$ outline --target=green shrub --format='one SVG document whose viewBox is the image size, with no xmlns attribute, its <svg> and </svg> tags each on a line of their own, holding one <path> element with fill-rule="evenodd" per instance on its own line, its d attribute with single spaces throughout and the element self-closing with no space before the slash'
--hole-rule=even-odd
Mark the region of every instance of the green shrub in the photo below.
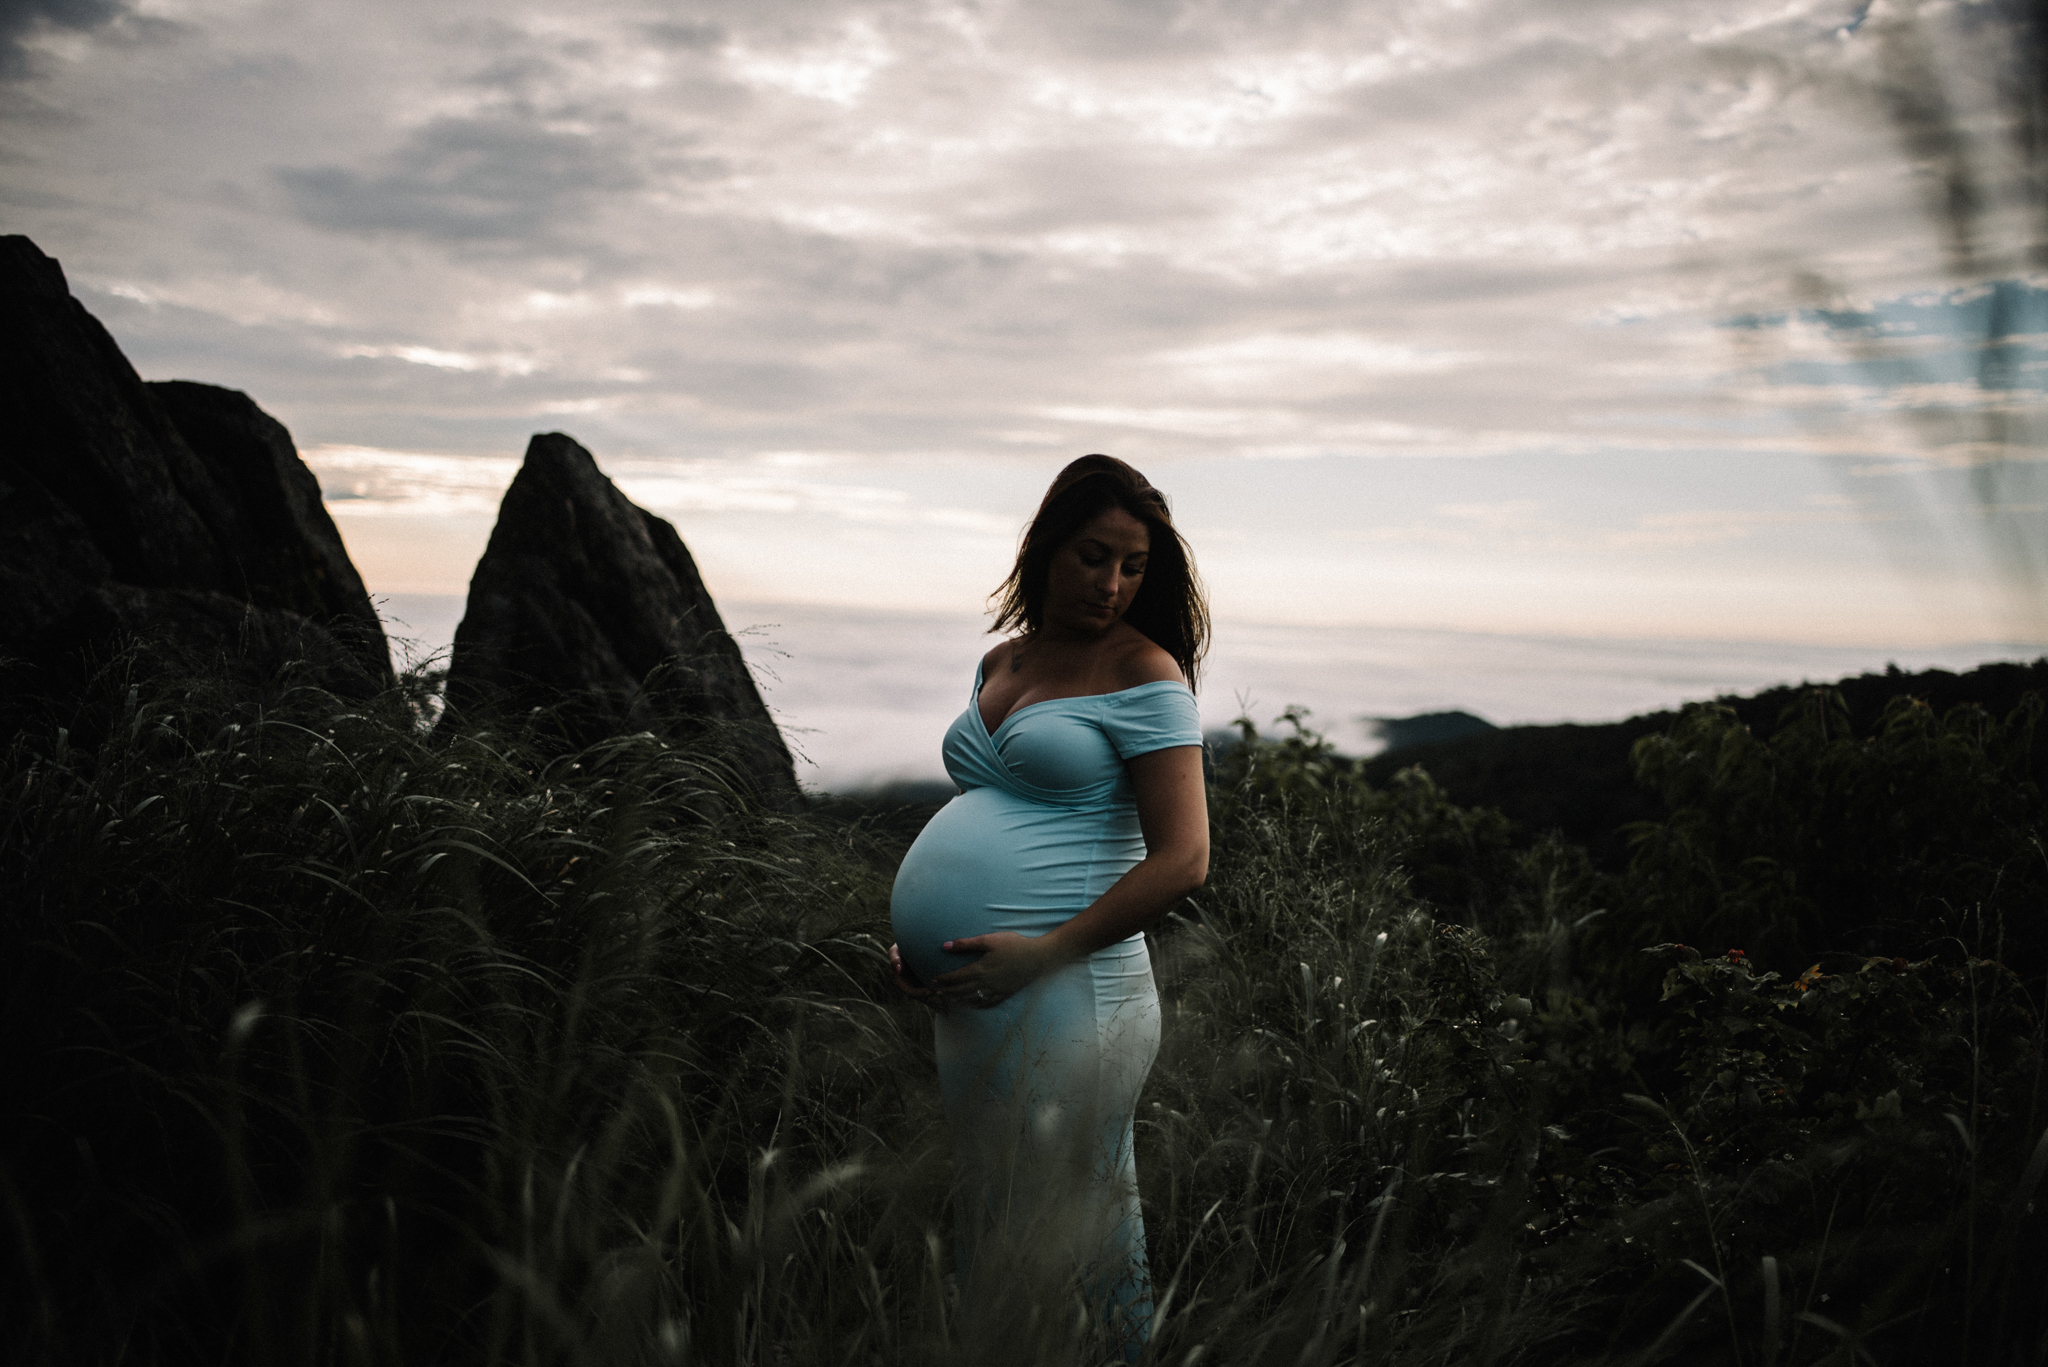
<svg viewBox="0 0 2048 1367">
<path fill-rule="evenodd" d="M 1768 740 L 1751 733 L 1727 706 L 1704 704 L 1687 707 L 1670 733 L 1638 741 L 1635 757 L 1639 779 L 1661 795 L 1670 816 L 1635 828 L 1631 880 L 1635 889 L 1634 944 L 1674 941 L 1739 947 L 1775 962 L 1809 962 L 1826 950 L 1918 957 L 1938 938 L 1959 937 L 1979 955 L 2015 964 L 2030 979 L 2048 970 L 2048 871 L 2041 840 L 2048 814 L 2028 760 L 2042 705 L 2032 694 L 2004 721 L 1966 704 L 1940 717 L 1911 697 L 1894 697 L 1873 735 L 1854 735 L 1840 693 L 1816 688 L 1791 707 Z"/>
<path fill-rule="evenodd" d="M 1219 771 L 1218 883 L 1201 901 L 1206 919 L 1227 890 L 1248 904 L 1223 924 L 1233 967 L 1251 967 L 1254 982 L 1285 981 L 1284 946 L 1343 963 L 1347 928 L 1430 911 L 1418 888 L 1452 886 L 1471 869 L 1491 951 L 1454 974 L 1474 999 L 1512 1007 L 1468 1020 L 1495 1068 L 1493 1086 L 1448 1055 L 1426 1065 L 1460 1100 L 1461 1162 L 1447 1163 L 1436 1118 L 1401 1153 L 1403 1179 L 1476 1168 L 1492 1196 L 1459 1217 L 1425 1205 L 1415 1233 L 1396 1224 L 1409 1265 L 1428 1270 L 1411 1314 L 1453 1361 L 1507 1354 L 1537 1360 L 1818 1360 L 1848 1349 L 1880 1361 L 1923 1361 L 2032 1341 L 2041 1307 L 2015 1289 L 2048 1252 L 2031 1200 L 2048 1165 L 2040 1025 L 2032 997 L 2015 973 L 1952 940 L 1916 962 L 1833 955 L 1789 983 L 1753 969 L 1754 951 L 1710 958 L 1673 946 L 1647 957 L 1632 945 L 1652 922 L 1641 901 L 1655 858 L 1638 865 L 1643 882 L 1602 877 L 1580 851 L 1549 837 L 1517 850 L 1495 816 L 1441 811 L 1425 777 L 1403 775 L 1392 790 L 1372 791 L 1299 727 L 1295 735 L 1233 756 Z M 1991 849 L 2010 864 L 2033 834 L 2019 827 L 2031 790 L 1979 793 L 2022 748 L 2031 708 L 2002 728 L 1964 711 L 1930 737 L 1924 713 L 1899 704 L 1879 741 L 1806 747 L 1795 715 L 1768 770 L 1713 762 L 1700 733 L 1751 760 L 1758 745 L 1707 710 L 1650 754 L 1676 762 L 1701 791 L 1676 788 L 1672 828 L 1646 834 L 1651 856 L 1668 855 L 1687 831 L 1739 868 L 1750 850 L 1775 848 L 1793 876 L 1823 887 L 1839 842 L 1869 858 L 1888 836 L 1889 794 L 1933 781 L 1970 832 L 1951 855 L 1939 833 L 1915 848 L 1925 886 L 1978 886 Z M 1268 1093 L 1312 1075 L 1334 1099 L 1359 1065 L 1293 1049 L 1254 1072 Z M 1423 955 L 1410 943 L 1390 984 L 1352 1009 L 1377 1016 L 1463 955 Z M 1343 1190 L 1342 1168 L 1386 1160 L 1327 1138 L 1332 1164 L 1275 1178 L 1281 1191 Z M 1793 809 L 1817 793 L 1833 805 L 1818 837 L 1755 795 Z M 1378 892 L 1349 906 L 1328 890 L 1338 872 Z M 1386 1361 L 1430 1352 L 1420 1341 L 1382 1338 Z M 1502 1285 L 1523 1287 L 1527 1296 L 1506 1314 Z M 1490 1312 L 1492 1332 L 1470 1332 Z"/>
<path fill-rule="evenodd" d="M 1770 1160 L 1788 1160 L 1874 1119 L 1912 1123 L 1940 1135 L 1952 1124 L 1968 1145 L 1979 1130 L 2031 1119 L 2032 1083 L 2039 1069 L 2040 1025 L 2016 975 L 1993 961 L 1952 955 L 1950 960 L 1850 959 L 1833 973 L 1816 964 L 1788 983 L 1774 973 L 1756 973 L 1741 950 L 1710 960 L 1681 945 L 1657 948 L 1676 963 L 1667 973 L 1664 997 L 1684 1023 L 1682 1120 L 1699 1138 L 1686 1156 L 1666 1149 L 1657 1157 L 1736 1171 Z"/>
</svg>

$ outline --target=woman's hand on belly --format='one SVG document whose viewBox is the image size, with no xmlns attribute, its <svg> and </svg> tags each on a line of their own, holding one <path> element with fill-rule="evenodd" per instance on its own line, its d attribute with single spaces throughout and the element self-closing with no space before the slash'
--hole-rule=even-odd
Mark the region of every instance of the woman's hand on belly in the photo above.
<svg viewBox="0 0 2048 1367">
<path fill-rule="evenodd" d="M 974 962 L 934 978 L 933 985 L 945 1000 L 980 1008 L 994 1007 L 1038 979 L 1074 960 L 1064 944 L 1049 937 L 1032 937 L 1006 931 L 946 941 L 941 948 L 946 952 L 981 955 Z"/>
<path fill-rule="evenodd" d="M 937 993 L 922 983 L 904 962 L 898 944 L 890 944 L 888 955 L 896 986 L 908 996 L 934 1006 L 943 1006 L 943 1002 Z"/>
</svg>

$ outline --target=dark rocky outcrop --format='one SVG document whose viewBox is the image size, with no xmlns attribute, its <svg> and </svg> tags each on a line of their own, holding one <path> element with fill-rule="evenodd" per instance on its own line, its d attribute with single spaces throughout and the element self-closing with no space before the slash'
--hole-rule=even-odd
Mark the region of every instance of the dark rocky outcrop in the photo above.
<svg viewBox="0 0 2048 1367">
<path fill-rule="evenodd" d="M 229 549 L 238 589 L 248 601 L 260 607 L 288 609 L 327 626 L 363 651 L 368 665 L 389 664 L 380 620 L 323 502 L 318 479 L 299 457 L 288 430 L 240 391 L 186 381 L 164 381 L 146 385 L 186 442 L 221 481 L 226 498 L 219 507 L 217 538 Z"/>
<path fill-rule="evenodd" d="M 634 505 L 601 473 L 590 453 L 566 435 L 550 432 L 532 438 L 521 469 L 503 499 L 497 523 L 471 582 L 465 614 L 455 636 L 447 689 L 450 714 L 459 719 L 495 707 L 540 705 L 554 709 L 571 740 L 588 741 L 625 730 L 652 728 L 695 732 L 714 727 L 736 770 L 773 803 L 788 805 L 800 799 L 790 754 L 765 708 L 736 643 L 728 634 L 689 552 L 671 524 Z"/>
<path fill-rule="evenodd" d="M 176 667 L 263 676 L 291 658 L 304 658 L 328 687 L 363 693 L 391 682 L 388 650 L 376 614 L 320 501 L 316 479 L 297 457 L 286 431 L 241 394 L 200 384 L 144 384 L 104 328 L 70 294 L 61 267 L 23 236 L 0 237 L 0 411 L 7 437 L 0 449 L 0 655 L 12 663 L 16 689 L 31 675 L 58 682 L 129 640 Z"/>
</svg>

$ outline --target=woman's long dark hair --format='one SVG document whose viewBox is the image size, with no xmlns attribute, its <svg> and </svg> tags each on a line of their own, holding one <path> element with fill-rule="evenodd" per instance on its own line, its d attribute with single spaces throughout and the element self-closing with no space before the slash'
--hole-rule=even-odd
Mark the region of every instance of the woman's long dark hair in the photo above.
<svg viewBox="0 0 2048 1367">
<path fill-rule="evenodd" d="M 1115 506 L 1148 525 L 1152 537 L 1144 579 L 1123 619 L 1170 654 L 1193 689 L 1210 634 L 1209 610 L 1189 549 L 1173 525 L 1165 496 L 1133 467 L 1108 455 L 1090 454 L 1072 462 L 1059 472 L 1024 532 L 1013 570 L 992 597 L 997 618 L 990 631 L 1040 630 L 1052 555 L 1100 514 Z"/>
</svg>

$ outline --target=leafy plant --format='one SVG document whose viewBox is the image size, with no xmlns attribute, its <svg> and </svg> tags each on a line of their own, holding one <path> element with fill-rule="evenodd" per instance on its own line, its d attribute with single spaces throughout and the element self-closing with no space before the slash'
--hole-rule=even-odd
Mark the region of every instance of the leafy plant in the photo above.
<svg viewBox="0 0 2048 1367">
<path fill-rule="evenodd" d="M 1767 740 L 1742 726 L 1728 706 L 1704 704 L 1687 707 L 1669 733 L 1639 741 L 1634 756 L 1640 780 L 1660 794 L 1671 815 L 1633 829 L 1637 944 L 1682 939 L 1739 946 L 1775 961 L 1811 961 L 1825 949 L 1918 957 L 1938 938 L 1960 937 L 1980 955 L 2015 964 L 2031 978 L 2048 968 L 2048 866 L 2040 840 L 2048 815 L 2029 763 L 2042 703 L 2032 694 L 2003 721 L 1967 704 L 1941 717 L 1911 697 L 1894 697 L 1873 735 L 1854 735 L 1840 694 L 1817 688 L 1793 705 Z"/>
</svg>

